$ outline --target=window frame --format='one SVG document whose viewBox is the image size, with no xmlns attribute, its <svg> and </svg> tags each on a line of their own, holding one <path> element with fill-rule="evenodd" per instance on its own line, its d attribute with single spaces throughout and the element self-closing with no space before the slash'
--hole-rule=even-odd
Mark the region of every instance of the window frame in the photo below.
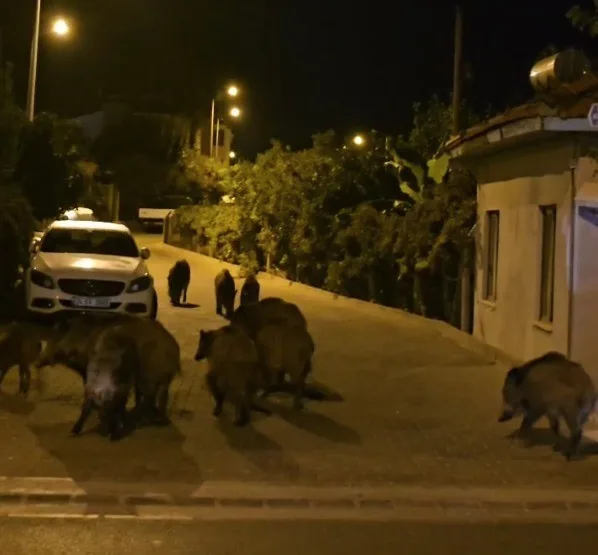
<svg viewBox="0 0 598 555">
<path fill-rule="evenodd" d="M 540 231 L 539 244 L 538 295 L 537 318 L 539 322 L 547 324 L 552 324 L 554 320 L 554 292 L 555 270 L 556 248 L 556 230 L 558 209 L 556 204 L 539 206 Z"/>
<path fill-rule="evenodd" d="M 488 210 L 485 214 L 485 255 L 484 276 L 483 299 L 489 302 L 497 302 L 498 268 L 498 256 L 500 241 L 500 210 Z"/>
</svg>

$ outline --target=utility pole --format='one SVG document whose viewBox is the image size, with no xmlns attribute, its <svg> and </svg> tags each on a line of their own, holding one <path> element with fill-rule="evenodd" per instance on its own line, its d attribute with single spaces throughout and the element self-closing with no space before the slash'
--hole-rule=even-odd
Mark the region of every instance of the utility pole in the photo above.
<svg viewBox="0 0 598 555">
<path fill-rule="evenodd" d="M 461 7 L 458 3 L 456 6 L 455 23 L 454 54 L 453 94 L 453 111 L 452 132 L 453 136 L 458 134 L 460 130 L 460 114 L 462 90 L 462 14 Z"/>
<path fill-rule="evenodd" d="M 34 30 L 32 39 L 30 64 L 29 73 L 29 79 L 26 111 L 28 120 L 30 122 L 34 121 L 35 107 L 35 96 L 37 76 L 38 54 L 39 47 L 40 29 L 41 7 L 41 0 L 37 0 L 34 24 Z"/>
<path fill-rule="evenodd" d="M 461 5 L 457 3 L 455 13 L 454 59 L 453 88 L 453 94 L 452 135 L 457 136 L 461 130 L 462 75 L 462 49 L 463 25 Z M 461 330 L 470 333 L 471 329 L 472 276 L 472 264 L 473 258 L 470 247 L 465 247 L 464 252 L 461 253 L 460 273 L 461 305 L 461 311 L 460 324 Z"/>
</svg>

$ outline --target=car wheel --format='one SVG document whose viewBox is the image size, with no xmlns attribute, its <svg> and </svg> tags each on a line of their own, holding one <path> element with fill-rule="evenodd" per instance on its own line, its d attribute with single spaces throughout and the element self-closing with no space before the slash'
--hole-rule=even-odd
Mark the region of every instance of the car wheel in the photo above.
<svg viewBox="0 0 598 555">
<path fill-rule="evenodd" d="M 153 293 L 151 310 L 150 315 L 150 319 L 155 320 L 157 319 L 158 305 L 158 300 L 156 292 L 154 291 Z"/>
</svg>

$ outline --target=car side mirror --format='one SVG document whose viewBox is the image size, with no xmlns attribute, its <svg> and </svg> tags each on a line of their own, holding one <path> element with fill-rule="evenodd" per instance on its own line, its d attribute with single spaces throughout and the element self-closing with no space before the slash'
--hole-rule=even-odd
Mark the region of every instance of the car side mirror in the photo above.
<svg viewBox="0 0 598 555">
<path fill-rule="evenodd" d="M 149 259 L 150 255 L 150 251 L 149 248 L 145 247 L 143 247 L 140 251 L 141 258 L 145 260 Z"/>
<path fill-rule="evenodd" d="M 37 253 L 39 249 L 40 244 L 40 240 L 39 238 L 35 238 L 30 245 L 29 250 L 30 254 L 33 255 Z"/>
</svg>

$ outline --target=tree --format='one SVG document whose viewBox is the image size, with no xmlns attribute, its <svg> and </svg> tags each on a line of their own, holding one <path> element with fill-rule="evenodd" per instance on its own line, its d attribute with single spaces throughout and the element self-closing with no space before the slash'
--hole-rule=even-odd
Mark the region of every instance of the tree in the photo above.
<svg viewBox="0 0 598 555">
<path fill-rule="evenodd" d="M 40 114 L 34 121 L 23 128 L 20 141 L 20 150 L 14 174 L 15 180 L 21 185 L 23 192 L 31 204 L 36 219 L 53 218 L 62 210 L 75 206 L 83 190 L 83 178 L 76 164 L 86 156 L 86 145 L 82 130 L 76 123 L 58 120 L 54 115 Z"/>
<path fill-rule="evenodd" d="M 140 203 L 145 199 L 166 193 L 178 191 L 187 191 L 188 183 L 184 174 L 185 161 L 183 157 L 188 155 L 191 135 L 191 122 L 185 118 L 161 114 L 144 114 L 132 114 L 118 122 L 111 122 L 104 129 L 92 147 L 93 156 L 103 170 L 111 171 L 120 192 L 122 214 L 126 217 L 135 217 Z"/>
<path fill-rule="evenodd" d="M 436 152 L 450 127 L 450 108 L 434 97 L 428 105 L 417 105 L 411 142 L 372 135 L 366 148 L 337 148 L 334 132 L 314 135 L 312 148 L 294 152 L 277 141 L 253 163 L 245 162 L 215 171 L 192 156 L 187 160 L 186 171 L 197 175 L 198 186 L 219 193 L 205 196 L 203 204 L 179 209 L 175 218 L 185 242 L 211 255 L 255 269 L 264 266 L 271 271 L 281 271 L 289 278 L 339 293 L 403 308 L 456 323 L 459 292 L 456 283 L 471 237 L 471 229 L 476 215 L 476 186 L 472 176 L 455 169 L 449 171 L 449 159 L 446 155 L 428 159 L 425 154 Z M 233 202 L 229 204 L 220 201 L 225 192 Z M 468 114 L 466 121 L 474 121 Z"/>
<path fill-rule="evenodd" d="M 434 157 L 441 146 L 447 141 L 451 134 L 453 113 L 452 105 L 440 99 L 437 95 L 433 95 L 426 103 L 416 102 L 413 107 L 414 117 L 411 131 L 408 137 L 407 141 L 401 140 L 398 145 L 398 149 L 403 151 L 402 155 L 412 151 L 411 158 L 416 154 L 418 162 L 424 163 Z M 461 107 L 461 118 L 462 128 L 466 129 L 476 123 L 478 119 L 469 107 L 465 101 Z"/>
<path fill-rule="evenodd" d="M 26 121 L 25 114 L 19 108 L 14 100 L 12 74 L 12 64 L 5 64 L 7 65 L 0 69 L 0 170 L 12 170 L 16 163 L 18 155 L 19 138 L 21 130 Z"/>
<path fill-rule="evenodd" d="M 584 32 L 586 32 L 592 37 L 596 37 L 598 34 L 598 0 L 593 0 L 594 5 L 594 9 L 587 9 L 577 5 L 573 6 L 567 13 L 566 16 L 570 21 L 573 26 Z"/>
<path fill-rule="evenodd" d="M 5 185 L 0 187 L 0 251 L 2 255 L 2 264 L 0 264 L 0 320 L 11 319 L 18 317 L 21 299 L 17 292 L 16 286 L 20 276 L 20 269 L 29 265 L 29 247 L 33 234 L 35 224 L 31 210 L 28 203 L 17 188 Z"/>
</svg>

